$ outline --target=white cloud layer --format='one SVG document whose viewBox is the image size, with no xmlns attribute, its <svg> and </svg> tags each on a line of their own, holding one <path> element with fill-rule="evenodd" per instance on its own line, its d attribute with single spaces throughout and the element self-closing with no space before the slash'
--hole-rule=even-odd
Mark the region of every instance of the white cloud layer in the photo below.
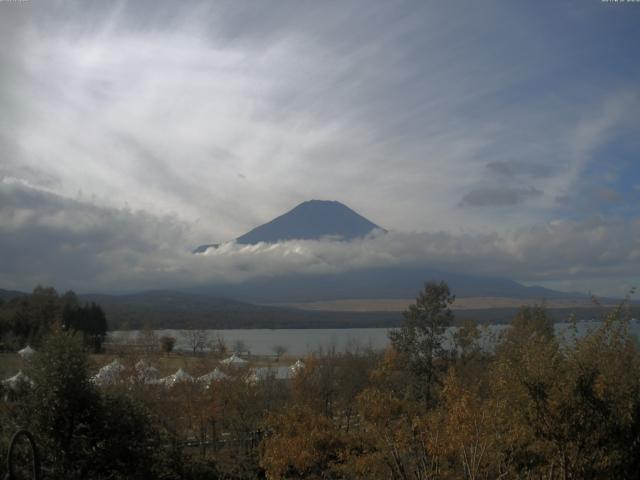
<svg viewBox="0 0 640 480">
<path fill-rule="evenodd" d="M 499 234 L 404 233 L 390 232 L 351 242 L 327 241 L 291 241 L 278 244 L 239 245 L 232 242 L 198 255 L 191 254 L 189 248 L 193 245 L 193 233 L 188 225 L 171 216 L 158 217 L 125 209 L 110 209 L 44 192 L 13 182 L 4 181 L 0 186 L 0 284 L 13 288 L 29 289 L 39 282 L 79 290 L 131 290 L 182 287 L 239 282 L 250 278 L 298 273 L 320 274 L 374 267 L 421 266 L 444 271 L 518 279 L 531 282 L 564 281 L 566 287 L 583 278 L 591 278 L 597 293 L 620 294 L 621 284 L 611 284 L 610 277 L 634 277 L 640 268 L 640 218 L 631 221 L 595 217 L 585 221 L 557 221 Z"/>
</svg>

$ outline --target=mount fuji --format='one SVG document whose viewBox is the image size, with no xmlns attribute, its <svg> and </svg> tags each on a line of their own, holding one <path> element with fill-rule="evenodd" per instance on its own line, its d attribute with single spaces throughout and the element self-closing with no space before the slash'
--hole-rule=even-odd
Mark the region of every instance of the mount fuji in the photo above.
<svg viewBox="0 0 640 480">
<path fill-rule="evenodd" d="M 291 210 L 266 223 L 255 228 L 235 239 L 238 244 L 276 243 L 289 240 L 318 240 L 324 238 L 331 238 L 347 241 L 364 237 L 376 231 L 385 232 L 385 230 L 345 205 L 337 201 L 311 200 L 300 204 Z M 203 253 L 209 248 L 215 248 L 220 244 L 206 244 L 196 248 L 193 253 Z"/>
<path fill-rule="evenodd" d="M 447 281 L 454 293 L 461 297 L 493 297 L 553 299 L 575 297 L 577 294 L 569 294 L 535 286 L 529 287 L 509 279 L 460 274 L 436 270 L 428 266 L 414 265 L 377 268 L 364 268 L 333 274 L 294 274 L 253 278 L 237 284 L 195 287 L 194 292 L 228 296 L 250 302 L 265 303 L 310 302 L 318 300 L 365 298 L 411 298 L 419 291 L 425 281 Z M 349 241 L 378 233 L 387 233 L 384 229 L 359 214 L 347 206 L 336 201 L 311 200 L 302 203 L 291 210 L 235 239 L 236 244 L 253 245 L 263 242 L 271 244 L 291 240 L 316 240 L 325 239 Z M 193 253 L 204 253 L 210 248 L 217 248 L 219 244 L 200 245 Z"/>
</svg>

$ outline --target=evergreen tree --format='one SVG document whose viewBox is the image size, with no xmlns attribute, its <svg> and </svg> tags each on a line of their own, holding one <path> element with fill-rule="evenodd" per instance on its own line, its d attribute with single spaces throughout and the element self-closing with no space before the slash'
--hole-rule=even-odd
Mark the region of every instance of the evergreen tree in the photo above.
<svg viewBox="0 0 640 480">
<path fill-rule="evenodd" d="M 428 403 L 433 401 L 433 384 L 437 379 L 437 371 L 436 359 L 444 357 L 443 338 L 446 329 L 451 323 L 453 319 L 453 314 L 449 308 L 456 298 L 450 292 L 448 285 L 444 282 L 436 283 L 428 282 L 417 298 L 415 304 L 410 305 L 403 315 L 405 319 L 401 329 L 389 332 L 389 337 L 393 346 L 406 360 L 411 371 L 417 378 L 417 394 L 423 396 Z"/>
<path fill-rule="evenodd" d="M 97 414 L 99 406 L 99 394 L 89 379 L 89 363 L 80 339 L 70 332 L 65 332 L 59 327 L 54 327 L 52 334 L 45 339 L 41 349 L 35 357 L 30 375 L 35 384 L 31 407 L 31 416 L 34 428 L 43 444 L 46 464 L 51 467 L 54 478 L 85 478 L 93 460 L 93 451 L 90 439 L 92 435 L 92 424 Z"/>
</svg>

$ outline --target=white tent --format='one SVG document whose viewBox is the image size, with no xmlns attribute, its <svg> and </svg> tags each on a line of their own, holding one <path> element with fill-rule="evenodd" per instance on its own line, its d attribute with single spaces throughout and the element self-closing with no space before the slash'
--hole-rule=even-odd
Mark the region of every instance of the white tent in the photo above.
<svg viewBox="0 0 640 480">
<path fill-rule="evenodd" d="M 106 385 L 116 383 L 125 367 L 116 358 L 112 362 L 104 366 L 99 370 L 97 374 L 92 377 L 93 382 L 99 385 Z"/>
<path fill-rule="evenodd" d="M 26 385 L 33 386 L 34 382 L 26 375 L 20 370 L 17 374 L 9 378 L 2 381 L 2 385 L 9 389 L 16 391 L 21 385 Z"/>
<path fill-rule="evenodd" d="M 138 370 L 140 370 L 150 367 L 150 363 L 146 360 L 145 359 L 141 359 L 135 364 L 135 368 Z"/>
<path fill-rule="evenodd" d="M 173 374 L 163 378 L 158 381 L 168 387 L 174 386 L 175 384 L 183 382 L 189 382 L 193 381 L 193 377 L 184 370 L 185 369 L 180 368 Z"/>
<path fill-rule="evenodd" d="M 36 352 L 35 350 L 28 345 L 26 347 L 22 349 L 17 352 L 23 359 L 27 360 L 31 358 Z"/>
<path fill-rule="evenodd" d="M 114 359 L 114 360 L 100 369 L 101 372 L 106 372 L 119 373 L 125 370 L 125 366 L 117 359 Z"/>
<path fill-rule="evenodd" d="M 248 361 L 241 358 L 234 353 L 229 357 L 221 361 L 221 363 L 228 365 L 243 365 L 248 363 Z"/>
<path fill-rule="evenodd" d="M 159 374 L 159 370 L 151 365 L 145 360 L 141 360 L 135 364 L 135 368 L 138 380 L 144 383 L 154 383 L 158 380 Z"/>
<path fill-rule="evenodd" d="M 207 384 L 211 383 L 212 381 L 221 380 L 227 378 L 227 375 L 218 368 L 216 368 L 210 372 L 199 377 L 198 377 L 197 381 L 202 383 Z"/>
</svg>

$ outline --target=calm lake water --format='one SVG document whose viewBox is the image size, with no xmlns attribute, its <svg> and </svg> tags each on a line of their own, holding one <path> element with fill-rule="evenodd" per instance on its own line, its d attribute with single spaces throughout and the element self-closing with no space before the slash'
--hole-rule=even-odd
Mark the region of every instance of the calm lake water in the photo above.
<svg viewBox="0 0 640 480">
<path fill-rule="evenodd" d="M 325 350 L 334 348 L 338 351 L 357 348 L 370 347 L 377 350 L 383 349 L 389 344 L 388 335 L 389 328 L 357 328 L 353 329 L 258 329 L 236 330 L 205 330 L 209 341 L 216 339 L 219 334 L 231 349 L 237 341 L 242 341 L 251 354 L 260 355 L 274 354 L 274 346 L 280 345 L 286 347 L 288 355 L 301 356 L 321 349 Z M 155 330 L 158 336 L 168 335 L 176 338 L 176 350 L 190 350 L 188 338 L 185 330 L 168 330 Z M 508 327 L 504 325 L 490 325 L 483 328 L 482 343 L 485 348 L 490 348 L 501 331 Z M 114 331 L 109 333 L 110 341 L 118 343 L 134 340 L 140 332 L 133 330 L 131 331 Z M 557 336 L 567 339 L 571 338 L 570 323 L 557 323 L 555 327 Z M 578 322 L 578 334 L 582 335 L 597 327 L 601 323 L 593 321 Z M 631 320 L 631 332 L 640 340 L 640 321 Z M 449 340 L 456 328 L 451 327 L 446 333 Z"/>
</svg>

